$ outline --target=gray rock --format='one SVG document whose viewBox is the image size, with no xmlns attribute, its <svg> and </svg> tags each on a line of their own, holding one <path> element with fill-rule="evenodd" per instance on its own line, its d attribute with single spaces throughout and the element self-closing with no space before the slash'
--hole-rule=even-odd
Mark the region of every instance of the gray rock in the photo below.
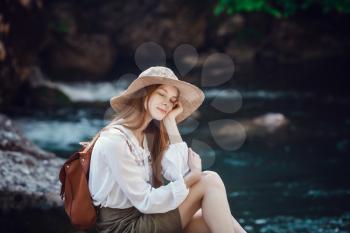
<svg viewBox="0 0 350 233">
<path fill-rule="evenodd" d="M 60 183 L 58 179 L 59 170 L 65 160 L 57 157 L 54 154 L 44 151 L 25 138 L 17 128 L 13 124 L 11 120 L 4 115 L 0 114 L 0 172 L 2 179 L 0 179 L 0 209 L 4 211 L 9 210 L 20 210 L 28 208 L 40 208 L 47 209 L 64 205 L 59 195 L 60 187 Z"/>
</svg>

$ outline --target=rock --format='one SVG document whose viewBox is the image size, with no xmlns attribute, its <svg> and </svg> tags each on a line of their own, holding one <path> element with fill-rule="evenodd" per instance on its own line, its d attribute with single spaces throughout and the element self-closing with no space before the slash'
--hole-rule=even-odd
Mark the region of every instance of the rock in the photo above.
<svg viewBox="0 0 350 233">
<path fill-rule="evenodd" d="M 63 93 L 57 85 L 57 84 L 47 79 L 38 66 L 32 66 L 28 78 L 25 82 L 22 83 L 14 100 L 15 105 L 18 105 L 27 109 L 31 109 L 34 107 L 47 109 L 48 108 L 53 108 L 61 106 L 68 106 L 72 103 L 68 96 Z"/>
<path fill-rule="evenodd" d="M 51 69 L 55 72 L 55 76 L 59 76 L 60 80 L 69 80 L 75 76 L 83 75 L 88 78 L 95 77 L 99 77 L 104 75 L 111 69 L 115 59 L 116 50 L 113 46 L 109 37 L 104 34 L 79 34 L 69 35 L 69 34 L 64 37 L 64 41 L 60 43 L 51 51 L 50 59 Z"/>
<path fill-rule="evenodd" d="M 58 89 L 57 84 L 56 86 L 53 82 L 46 78 L 42 71 L 40 67 L 36 66 L 33 66 L 29 75 L 28 80 L 30 84 L 31 88 L 34 88 L 42 86 L 51 88 L 55 88 Z"/>
<path fill-rule="evenodd" d="M 294 125 L 290 121 L 284 114 L 280 113 L 270 112 L 271 113 L 266 113 L 247 120 L 241 121 L 239 122 L 243 125 L 246 132 L 247 136 L 252 139 L 261 140 L 261 139 L 266 140 L 268 146 L 274 147 L 286 143 L 292 143 L 299 138 L 303 137 L 303 141 L 305 139 L 302 135 L 295 132 L 293 130 Z"/>
<path fill-rule="evenodd" d="M 0 89 L 0 110 L 2 111 L 9 108 L 14 104 L 14 100 L 17 96 L 18 90 L 29 74 L 32 66 L 38 61 L 38 55 L 47 41 L 47 22 L 44 10 L 43 11 L 41 1 L 1 1 L 0 28 L 0 35 L 4 48 L 0 50 L 3 50 L 0 65 L 0 78 L 1 82 Z"/>
<path fill-rule="evenodd" d="M 257 117 L 252 120 L 252 121 L 256 126 L 265 128 L 266 132 L 268 133 L 272 133 L 279 129 L 279 128 L 283 127 L 289 123 L 289 121 L 285 116 L 284 114 L 280 113 L 267 113 L 265 114 Z"/>
<path fill-rule="evenodd" d="M 0 179 L 0 207 L 1 211 L 16 210 L 22 210 L 30 208 L 39 208 L 46 209 L 58 207 L 64 205 L 59 195 L 60 187 L 60 183 L 58 179 L 59 169 L 65 161 L 61 158 L 57 158 L 54 154 L 44 151 L 36 146 L 23 136 L 19 130 L 14 126 L 11 120 L 4 115 L 0 114 L 0 172 L 2 179 Z"/>
<path fill-rule="evenodd" d="M 130 54 L 134 53 L 139 46 L 146 41 L 153 41 L 161 45 L 165 52 L 167 57 L 171 57 L 176 47 L 182 44 L 189 44 L 195 48 L 199 48 L 203 45 L 204 41 L 206 22 L 204 15 L 199 15 L 194 21 L 192 18 L 189 9 L 184 8 L 178 11 L 178 14 L 169 16 L 159 20 L 157 16 L 148 15 L 143 21 L 132 20 L 127 27 L 122 28 L 123 33 L 118 36 L 118 45 L 123 48 L 127 48 L 130 50 L 125 52 Z M 170 6 L 168 10 L 172 9 Z"/>
<path fill-rule="evenodd" d="M 4 61 L 6 57 L 6 51 L 5 46 L 4 46 L 2 41 L 0 41 L 0 62 Z"/>
<path fill-rule="evenodd" d="M 83 6 L 78 6 L 84 8 L 78 13 L 73 10 L 72 3 L 55 2 L 51 13 L 56 22 L 62 22 L 65 26 L 64 40 L 73 35 L 77 36 L 83 34 L 92 35 L 91 31 L 95 31 L 102 32 L 110 38 L 118 53 L 116 58 L 133 57 L 136 50 L 142 43 L 152 41 L 160 44 L 163 48 L 168 56 L 171 57 L 176 47 L 181 44 L 186 43 L 198 48 L 204 45 L 207 21 L 206 18 L 207 10 L 195 10 L 185 1 L 180 1 L 168 0 L 166 1 L 148 1 L 140 3 L 139 1 L 128 1 L 128 4 L 116 1 L 107 1 L 103 4 L 97 5 L 91 5 L 87 4 Z M 57 52 L 63 48 L 74 52 L 75 47 L 70 47 L 70 42 L 67 44 L 61 44 L 58 48 Z M 101 53 L 110 52 L 103 47 L 100 47 Z M 81 56 L 79 59 L 94 59 Z M 56 63 L 49 62 L 54 66 Z"/>
</svg>

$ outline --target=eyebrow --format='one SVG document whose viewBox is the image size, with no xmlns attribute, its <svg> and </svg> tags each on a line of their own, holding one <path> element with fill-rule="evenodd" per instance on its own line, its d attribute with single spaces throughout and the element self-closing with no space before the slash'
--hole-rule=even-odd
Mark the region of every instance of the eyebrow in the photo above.
<svg viewBox="0 0 350 233">
<path fill-rule="evenodd" d="M 165 89 L 161 87 L 159 89 L 163 90 L 168 93 L 169 92 Z M 178 96 L 174 96 L 172 97 L 178 98 Z"/>
</svg>

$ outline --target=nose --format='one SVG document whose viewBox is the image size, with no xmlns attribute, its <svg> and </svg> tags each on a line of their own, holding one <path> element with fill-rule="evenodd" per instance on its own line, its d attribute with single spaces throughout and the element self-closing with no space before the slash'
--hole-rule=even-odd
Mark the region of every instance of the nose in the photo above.
<svg viewBox="0 0 350 233">
<path fill-rule="evenodd" d="M 168 106 L 168 105 L 165 101 L 163 104 L 163 106 L 165 106 L 167 110 Z"/>
</svg>

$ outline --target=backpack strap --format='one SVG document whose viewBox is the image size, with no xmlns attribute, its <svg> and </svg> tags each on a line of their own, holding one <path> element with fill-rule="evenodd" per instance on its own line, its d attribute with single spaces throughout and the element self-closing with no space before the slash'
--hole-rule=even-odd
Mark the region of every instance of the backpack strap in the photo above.
<svg viewBox="0 0 350 233">
<path fill-rule="evenodd" d="M 80 142 L 79 144 L 83 146 L 84 148 L 81 152 L 82 154 L 83 152 L 83 154 L 88 152 L 89 150 L 93 148 L 94 145 L 99 137 L 101 133 L 100 131 L 93 139 L 91 143 L 90 144 L 89 146 L 88 143 L 89 142 Z"/>
</svg>

